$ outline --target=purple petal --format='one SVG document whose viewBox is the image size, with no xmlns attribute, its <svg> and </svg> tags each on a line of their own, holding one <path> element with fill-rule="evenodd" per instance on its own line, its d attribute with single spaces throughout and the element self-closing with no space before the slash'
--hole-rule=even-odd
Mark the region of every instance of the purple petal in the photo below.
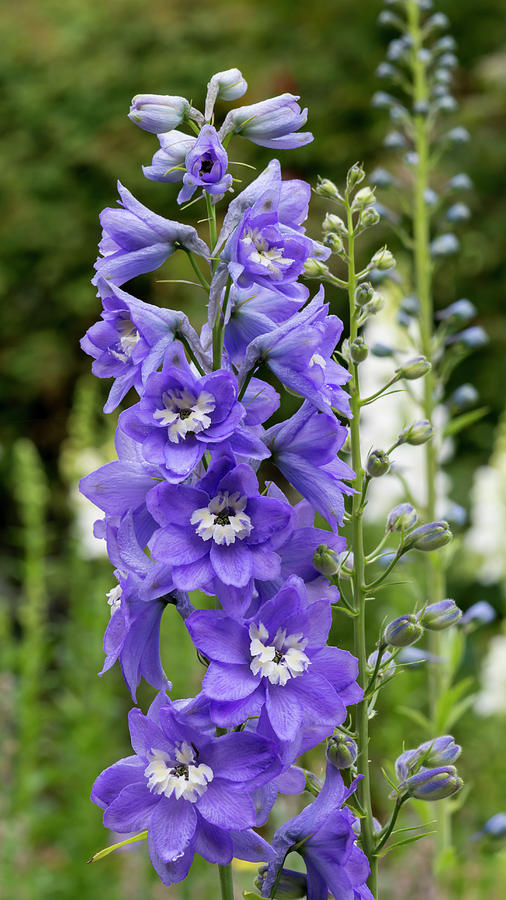
<svg viewBox="0 0 506 900">
<path fill-rule="evenodd" d="M 268 685 L 267 692 L 267 699 L 266 706 L 269 719 L 273 729 L 280 739 L 289 741 L 294 739 L 301 725 L 302 719 L 302 715 L 299 702 L 295 694 L 286 691 L 284 687 L 280 685 Z"/>
<path fill-rule="evenodd" d="M 122 833 L 141 830 L 148 827 L 151 814 L 160 801 L 160 797 L 150 792 L 145 779 L 143 781 L 128 785 L 123 789 L 118 796 L 110 805 L 104 813 L 104 825 L 112 830 Z"/>
<path fill-rule="evenodd" d="M 216 662 L 212 662 L 208 669 L 203 681 L 203 689 L 206 695 L 213 699 L 221 701 L 231 701 L 247 697 L 255 691 L 259 684 L 259 678 L 253 675 L 248 665 L 229 665 Z"/>
<path fill-rule="evenodd" d="M 224 865 L 230 863 L 234 854 L 232 841 L 230 833 L 213 825 L 211 825 L 198 813 L 198 826 L 196 831 L 194 848 L 197 853 L 209 862 Z"/>
<path fill-rule="evenodd" d="M 185 621 L 194 644 L 200 650 L 211 660 L 227 663 L 243 664 L 249 661 L 249 635 L 246 628 L 220 611 L 208 611 L 204 610 L 195 612 Z"/>
<path fill-rule="evenodd" d="M 238 587 L 245 586 L 248 582 L 252 574 L 252 559 L 247 547 L 237 539 L 234 543 L 228 546 L 225 544 L 219 545 L 213 542 L 210 552 L 210 558 L 214 571 L 219 579 L 225 584 Z"/>
<path fill-rule="evenodd" d="M 244 790 L 244 786 L 236 787 L 218 777 L 208 784 L 206 791 L 199 799 L 196 805 L 200 814 L 211 824 L 221 827 L 227 830 L 242 829 L 254 826 L 256 818 L 252 800 Z"/>
<path fill-rule="evenodd" d="M 244 732 L 226 734 L 214 740 L 206 747 L 205 760 L 219 777 L 234 782 L 246 782 L 257 777 L 269 767 L 276 757 L 276 748 L 274 743 L 255 734 Z"/>
<path fill-rule="evenodd" d="M 149 830 L 155 849 L 164 862 L 172 862 L 186 850 L 195 833 L 197 825 L 197 815 L 193 804 L 183 799 L 176 800 L 174 796 L 169 798 L 163 796 L 153 813 L 149 826 Z"/>
</svg>

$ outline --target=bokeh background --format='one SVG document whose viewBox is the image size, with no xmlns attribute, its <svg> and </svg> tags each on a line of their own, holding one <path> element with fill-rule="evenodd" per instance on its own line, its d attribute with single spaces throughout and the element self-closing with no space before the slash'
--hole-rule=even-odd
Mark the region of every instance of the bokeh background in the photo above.
<svg viewBox="0 0 506 900">
<path fill-rule="evenodd" d="M 101 769 L 129 752 L 126 722 L 129 699 L 116 669 L 100 680 L 101 642 L 109 611 L 103 595 L 112 586 L 110 566 L 90 538 L 93 515 L 77 498 L 78 477 L 111 458 L 114 423 L 100 413 L 108 387 L 92 379 L 78 340 L 98 315 L 99 305 L 90 281 L 99 233 L 98 212 L 116 201 L 116 178 L 161 214 L 176 217 L 174 189 L 144 181 L 140 165 L 149 162 L 157 141 L 129 123 L 126 117 L 131 96 L 140 92 L 182 94 L 200 106 L 211 73 L 239 65 L 250 85 L 245 103 L 286 91 L 301 94 L 316 141 L 300 151 L 281 153 L 286 176 L 305 178 L 314 185 L 318 173 L 339 181 L 357 158 L 369 169 L 392 161 L 382 142 L 387 127 L 383 112 L 371 110 L 370 97 L 378 87 L 373 71 L 384 55 L 385 37 L 376 25 L 380 0 L 313 0 L 308 4 L 285 0 L 155 0 L 19 0 L 1 8 L 0 107 L 3 124 L 0 152 L 1 218 L 0 480 L 2 525 L 0 624 L 0 895 L 8 900 L 63 900 L 216 897 L 217 877 L 211 866 L 197 865 L 189 887 L 163 888 L 150 871 L 143 845 L 87 867 L 86 858 L 115 839 L 102 828 L 100 811 L 87 800 L 92 781 Z M 450 588 L 462 608 L 482 598 L 494 606 L 498 618 L 471 638 L 462 668 L 481 696 L 458 725 L 455 736 L 466 748 L 460 768 L 469 786 L 468 802 L 456 818 L 459 866 L 451 897 L 500 898 L 506 881 L 506 855 L 499 842 L 472 840 L 487 818 L 506 806 L 504 755 L 506 703 L 506 653 L 501 623 L 506 572 L 506 422 L 502 420 L 506 377 L 506 133 L 506 14 L 503 0 L 441 0 L 438 8 L 450 16 L 460 61 L 455 91 L 461 106 L 454 123 L 468 127 L 473 140 L 442 163 L 447 176 L 466 170 L 473 179 L 472 218 L 461 234 L 462 254 L 441 268 L 437 283 L 438 307 L 464 295 L 475 303 L 491 342 L 456 371 L 452 383 L 473 382 L 489 412 L 458 438 L 456 459 L 450 465 L 454 497 L 490 537 L 477 548 L 462 535 Z M 398 706 L 423 708 L 425 674 L 415 669 L 386 691 L 372 750 L 376 768 L 375 798 L 378 818 L 388 814 L 387 788 L 379 773 L 380 765 L 423 738 L 414 721 L 398 713 Z M 385 862 L 386 897 L 431 897 L 427 880 L 430 840 L 406 854 L 391 854 Z M 177 697 L 198 691 L 201 673 L 181 623 L 166 615 L 163 634 L 165 663 Z M 204 317 L 200 294 L 184 286 L 157 283 L 157 279 L 190 277 L 177 257 L 154 276 L 139 278 L 132 293 L 187 312 L 198 324 Z M 240 140 L 234 158 L 262 167 L 271 154 Z M 316 236 L 324 207 L 316 198 L 310 227 Z M 252 872 L 245 866 L 237 870 L 238 884 L 250 885 Z M 402 595 L 391 594 L 388 608 L 402 607 Z M 289 802 L 280 805 L 279 819 L 295 812 Z M 340 643 L 351 645 L 345 624 L 338 635 Z M 376 613 L 380 622 L 387 608 L 383 599 Z M 140 692 L 141 706 L 149 702 L 148 690 Z"/>
</svg>

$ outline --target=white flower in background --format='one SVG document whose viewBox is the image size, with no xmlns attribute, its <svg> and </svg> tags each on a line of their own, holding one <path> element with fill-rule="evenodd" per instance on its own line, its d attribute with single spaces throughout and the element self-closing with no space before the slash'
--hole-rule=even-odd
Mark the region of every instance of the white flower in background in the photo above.
<svg viewBox="0 0 506 900">
<path fill-rule="evenodd" d="M 77 542 L 77 554 L 84 559 L 91 559 L 107 556 L 106 544 L 104 540 L 95 538 L 93 531 L 93 525 L 96 520 L 103 518 L 104 513 L 81 493 L 78 488 L 78 478 L 75 478 L 71 486 L 69 494 L 69 502 L 74 515 L 73 532 Z M 79 451 L 72 460 L 77 473 L 81 475 L 96 469 L 105 464 L 108 460 L 105 456 L 101 456 L 97 451 L 88 449 Z"/>
<path fill-rule="evenodd" d="M 489 465 L 477 469 L 471 491 L 471 526 L 465 538 L 465 548 L 474 560 L 475 575 L 481 583 L 490 584 L 506 580 L 506 415 L 502 416 Z"/>
<path fill-rule="evenodd" d="M 506 714 L 506 635 L 497 635 L 490 640 L 488 652 L 483 663 L 481 677 L 481 689 L 476 698 L 474 708 L 476 713 L 483 716 L 488 716 L 496 714 Z"/>
</svg>

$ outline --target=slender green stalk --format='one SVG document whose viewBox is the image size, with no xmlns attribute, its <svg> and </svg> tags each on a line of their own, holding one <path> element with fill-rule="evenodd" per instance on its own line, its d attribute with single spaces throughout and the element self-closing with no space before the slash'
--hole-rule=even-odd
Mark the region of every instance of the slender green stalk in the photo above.
<svg viewBox="0 0 506 900">
<path fill-rule="evenodd" d="M 231 864 L 218 866 L 220 879 L 221 893 L 222 900 L 234 900 L 234 894 L 232 872 Z"/>
<path fill-rule="evenodd" d="M 351 364 L 350 403 L 352 417 L 350 423 L 350 433 L 352 465 L 356 475 L 353 485 L 356 492 L 353 496 L 352 505 L 352 536 L 351 545 L 354 557 L 354 566 L 352 579 L 353 599 L 356 615 L 353 620 L 355 649 L 359 665 L 359 683 L 365 687 L 367 680 L 366 611 L 365 587 L 364 583 L 365 557 L 363 529 L 363 515 L 362 496 L 364 476 L 361 459 L 360 440 L 360 391 L 358 365 Z M 361 832 L 363 849 L 369 860 L 371 870 L 369 886 L 373 894 L 377 898 L 377 860 L 375 855 L 369 762 L 369 734 L 368 701 L 366 698 L 356 706 L 356 722 L 355 727 L 358 737 L 359 753 L 357 763 L 358 771 L 364 776 L 358 787 L 360 803 L 366 814 L 361 821 Z M 355 311 L 355 291 L 357 284 L 355 261 L 355 241 L 353 215 L 347 190 L 346 201 L 348 240 L 348 288 L 350 319 L 350 344 L 357 337 L 358 329 Z"/>
<path fill-rule="evenodd" d="M 188 250 L 185 250 L 186 253 L 194 271 L 200 283 L 206 291 L 209 291 L 209 284 L 203 275 L 196 261 L 192 252 Z"/>
<path fill-rule="evenodd" d="M 209 194 L 205 191 L 205 199 L 208 217 L 209 227 L 209 234 L 211 254 L 213 256 L 214 251 L 217 241 L 217 232 L 216 209 Z M 212 265 L 212 269 L 214 273 L 218 260 L 213 259 Z"/>
</svg>

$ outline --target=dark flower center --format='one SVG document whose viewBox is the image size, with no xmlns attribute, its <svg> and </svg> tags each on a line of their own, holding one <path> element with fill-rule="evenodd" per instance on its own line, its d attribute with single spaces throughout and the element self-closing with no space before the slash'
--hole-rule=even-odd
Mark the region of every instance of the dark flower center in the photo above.
<svg viewBox="0 0 506 900">
<path fill-rule="evenodd" d="M 184 419 L 188 418 L 191 414 L 191 410 L 185 409 L 181 409 L 179 412 L 179 418 L 184 420 Z"/>
<path fill-rule="evenodd" d="M 211 173 L 214 163 L 211 157 L 207 156 L 202 159 L 200 170 L 200 174 L 202 175 Z"/>
<path fill-rule="evenodd" d="M 187 766 L 182 764 L 175 767 L 171 770 L 171 774 L 175 775 L 179 777 L 184 777 L 187 781 L 189 778 L 188 764 Z"/>
<path fill-rule="evenodd" d="M 228 510 L 221 513 L 217 516 L 215 518 L 215 524 L 222 525 L 226 525 L 230 524 L 229 514 Z"/>
<path fill-rule="evenodd" d="M 282 661 L 284 657 L 283 653 L 277 650 L 276 649 L 274 657 L 274 661 L 277 665 L 278 664 Z"/>
</svg>

